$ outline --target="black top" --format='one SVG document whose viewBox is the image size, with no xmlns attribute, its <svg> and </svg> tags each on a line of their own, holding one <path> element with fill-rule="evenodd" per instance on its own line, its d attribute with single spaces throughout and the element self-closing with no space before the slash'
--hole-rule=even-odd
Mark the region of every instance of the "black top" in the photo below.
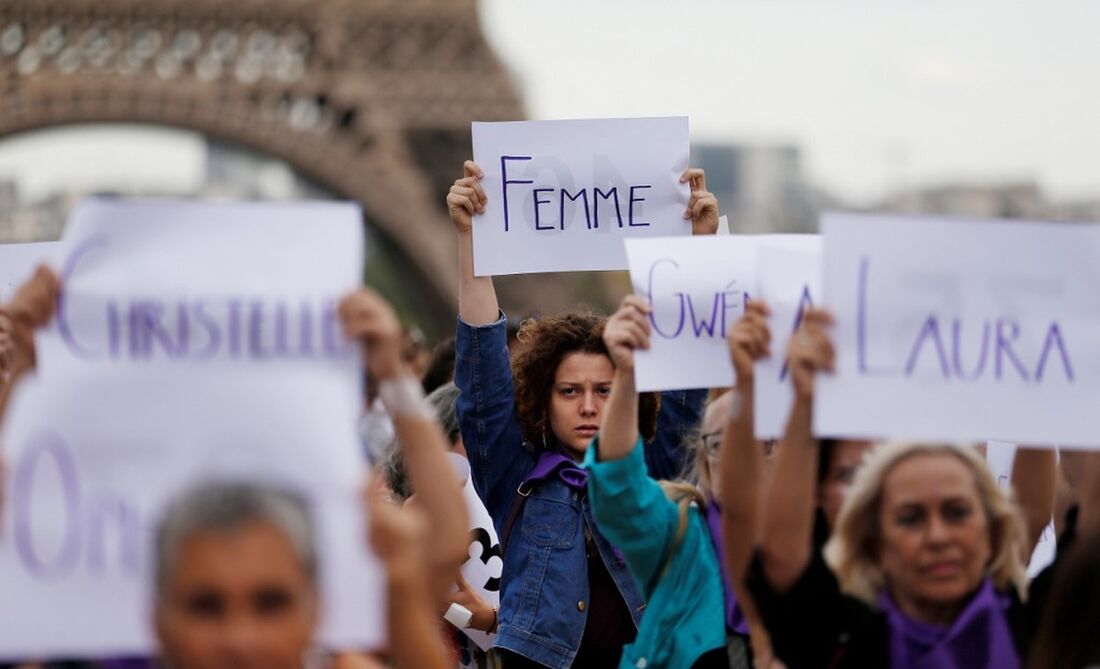
<svg viewBox="0 0 1100 669">
<path fill-rule="evenodd" d="M 814 552 L 806 569 L 796 582 L 784 593 L 776 592 L 765 577 L 759 550 L 754 556 L 747 575 L 747 584 L 771 638 L 775 654 L 791 669 L 889 667 L 889 633 L 886 615 L 873 609 L 862 601 L 841 593 L 838 581 L 823 560 L 822 519 L 819 515 L 815 522 Z M 1037 631 L 1047 592 L 1033 592 L 1026 604 L 1021 603 L 1014 590 L 1009 593 L 1010 603 L 1006 615 L 1022 663 Z"/>
<path fill-rule="evenodd" d="M 589 593 L 589 610 L 582 639 L 573 666 L 578 668 L 587 667 L 617 667 L 621 658 L 624 645 L 633 642 L 637 632 L 629 609 L 586 528 L 586 550 L 588 565 Z"/>
</svg>

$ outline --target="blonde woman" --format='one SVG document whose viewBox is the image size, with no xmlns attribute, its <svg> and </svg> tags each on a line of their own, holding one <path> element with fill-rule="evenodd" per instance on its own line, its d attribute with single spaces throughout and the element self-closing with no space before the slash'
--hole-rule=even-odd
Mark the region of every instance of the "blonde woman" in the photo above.
<svg viewBox="0 0 1100 669">
<path fill-rule="evenodd" d="M 634 373 L 634 351 L 650 347 L 649 305 L 643 298 L 631 295 L 624 299 L 620 308 L 608 321 L 602 337 L 614 366 L 614 378 L 604 410 L 600 431 L 585 454 L 589 498 L 600 529 L 622 551 L 633 577 L 641 587 L 647 602 L 635 640 L 625 647 L 618 668 L 649 667 L 667 669 L 727 669 L 723 588 L 717 557 L 706 527 L 704 496 L 693 485 L 680 482 L 659 484 L 648 475 L 638 428 L 639 400 Z"/>
<path fill-rule="evenodd" d="M 778 655 L 790 667 L 1019 668 L 1032 632 L 1030 621 L 1041 602 L 1026 602 L 1026 576 L 1023 561 L 1029 540 L 1021 512 L 999 488 L 974 447 L 946 444 L 885 444 L 873 450 L 857 473 L 843 502 L 823 559 L 810 551 L 814 474 L 817 464 L 817 445 L 810 433 L 814 374 L 833 369 L 833 349 L 826 330 L 832 319 L 824 312 L 810 309 L 800 332 L 791 340 L 788 357 L 796 395 L 784 445 L 780 451 L 757 552 L 747 580 Z"/>
</svg>

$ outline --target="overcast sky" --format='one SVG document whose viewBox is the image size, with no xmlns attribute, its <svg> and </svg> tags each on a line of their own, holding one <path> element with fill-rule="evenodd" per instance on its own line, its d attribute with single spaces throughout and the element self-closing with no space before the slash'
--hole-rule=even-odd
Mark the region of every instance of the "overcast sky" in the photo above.
<svg viewBox="0 0 1100 669">
<path fill-rule="evenodd" d="M 484 29 L 524 93 L 533 119 L 687 114 L 695 141 L 793 142 L 802 147 L 810 178 L 849 199 L 874 199 L 900 184 L 919 185 L 948 181 L 1035 178 L 1056 197 L 1100 197 L 1100 0 L 606 0 L 481 0 Z"/>
<path fill-rule="evenodd" d="M 1100 0 L 503 0 L 480 0 L 485 33 L 515 77 L 532 118 L 569 118 L 687 114 L 695 141 L 788 142 L 801 146 L 810 180 L 856 203 L 872 202 L 898 186 L 919 186 L 959 180 L 986 181 L 1033 178 L 1058 198 L 1100 198 Z M 201 180 L 205 168 L 203 143 L 190 132 L 100 128 L 32 133 L 0 142 L 0 179 L 16 177 L 25 195 L 38 196 L 61 184 L 92 188 L 124 186 L 186 192 Z"/>
</svg>

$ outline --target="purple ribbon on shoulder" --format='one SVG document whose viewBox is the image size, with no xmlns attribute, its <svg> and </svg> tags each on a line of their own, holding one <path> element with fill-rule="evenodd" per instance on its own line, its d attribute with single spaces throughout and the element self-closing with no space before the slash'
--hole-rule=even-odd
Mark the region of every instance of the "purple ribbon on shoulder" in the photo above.
<svg viewBox="0 0 1100 669">
<path fill-rule="evenodd" d="M 891 668 L 897 669 L 1019 669 L 1020 662 L 1005 612 L 1009 605 L 1008 597 L 996 591 L 990 579 L 986 578 L 967 606 L 950 626 L 939 626 L 913 620 L 902 613 L 887 591 L 879 594 L 879 603 L 887 618 L 890 637 L 889 641 Z"/>
<path fill-rule="evenodd" d="M 530 484 L 544 481 L 556 474 L 561 481 L 570 488 L 576 491 L 586 490 L 588 480 L 588 472 L 582 468 L 572 459 L 560 453 L 545 451 L 540 454 L 538 461 L 521 484 L 520 489 L 525 491 L 530 490 Z"/>
<path fill-rule="evenodd" d="M 713 502 L 706 509 L 706 517 L 707 525 L 721 571 L 725 601 L 726 623 L 728 629 L 743 635 L 749 635 L 749 628 L 747 620 L 737 601 L 736 595 L 732 586 L 732 581 L 724 557 L 722 538 L 721 511 L 717 503 Z"/>
</svg>

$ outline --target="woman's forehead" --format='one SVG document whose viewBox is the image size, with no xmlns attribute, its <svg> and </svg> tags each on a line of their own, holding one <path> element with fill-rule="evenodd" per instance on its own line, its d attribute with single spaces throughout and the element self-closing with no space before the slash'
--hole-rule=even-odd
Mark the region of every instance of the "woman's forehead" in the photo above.
<svg viewBox="0 0 1100 669">
<path fill-rule="evenodd" d="M 555 371 L 555 382 L 574 382 L 595 381 L 606 382 L 610 381 L 614 371 L 613 365 L 608 357 L 600 353 L 578 352 L 572 352 L 565 355 Z"/>
<path fill-rule="evenodd" d="M 951 453 L 918 453 L 907 457 L 898 462 L 886 472 L 883 482 L 884 499 L 889 502 L 900 503 L 911 501 L 943 499 L 961 497 L 977 497 L 978 493 L 973 474 L 967 464 Z"/>
</svg>

